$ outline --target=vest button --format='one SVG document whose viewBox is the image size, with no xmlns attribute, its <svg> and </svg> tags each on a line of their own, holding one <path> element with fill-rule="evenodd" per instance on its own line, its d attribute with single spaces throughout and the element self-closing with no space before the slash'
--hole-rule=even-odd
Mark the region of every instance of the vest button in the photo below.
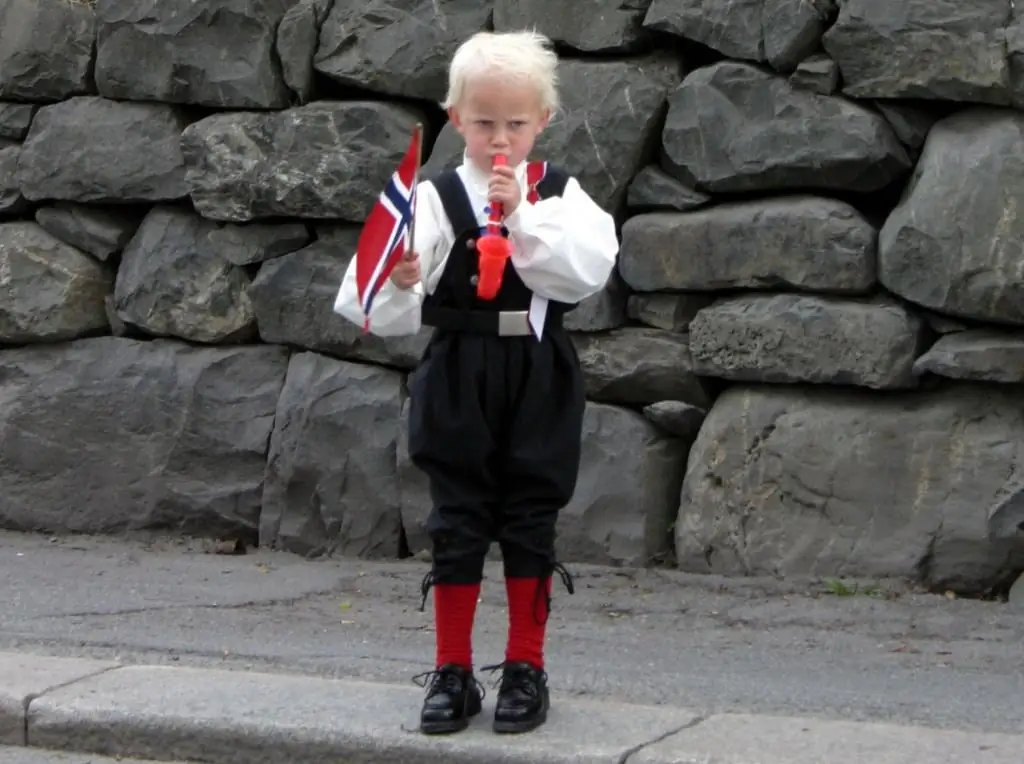
<svg viewBox="0 0 1024 764">
<path fill-rule="evenodd" d="M 469 280 L 471 285 L 475 286 L 479 283 L 479 279 L 478 275 L 475 274 L 471 276 Z"/>
<path fill-rule="evenodd" d="M 475 240 L 471 239 L 467 239 L 465 247 L 470 250 L 476 249 L 475 248 Z"/>
</svg>

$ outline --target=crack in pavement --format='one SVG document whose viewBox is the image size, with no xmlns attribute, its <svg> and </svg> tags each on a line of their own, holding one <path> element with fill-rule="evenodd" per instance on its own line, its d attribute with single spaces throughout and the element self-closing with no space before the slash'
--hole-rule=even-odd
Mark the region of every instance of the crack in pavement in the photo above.
<svg viewBox="0 0 1024 764">
<path fill-rule="evenodd" d="M 42 620 L 59 618 L 98 617 L 130 615 L 152 612 L 168 612 L 176 610 L 234 610 L 285 605 L 296 605 L 312 598 L 340 593 L 336 587 L 320 591 L 311 591 L 299 596 L 271 599 L 260 599 L 234 603 L 187 603 L 143 606 L 111 610 L 82 611 L 49 613 L 32 616 L 31 620 Z"/>
<path fill-rule="evenodd" d="M 617 764 L 628 764 L 629 759 L 644 749 L 657 744 L 669 738 L 687 730 L 694 728 L 704 722 L 710 717 L 710 713 L 704 712 L 693 719 L 689 722 L 679 727 L 666 732 L 655 738 L 637 745 L 632 748 L 627 750 L 620 758 Z"/>
</svg>

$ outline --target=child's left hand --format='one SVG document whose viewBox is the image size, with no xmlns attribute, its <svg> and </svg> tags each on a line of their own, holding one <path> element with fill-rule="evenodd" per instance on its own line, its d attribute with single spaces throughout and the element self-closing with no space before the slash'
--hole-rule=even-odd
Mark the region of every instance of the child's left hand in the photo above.
<svg viewBox="0 0 1024 764">
<path fill-rule="evenodd" d="M 514 167 L 506 166 L 493 167 L 488 189 L 490 201 L 503 203 L 505 216 L 510 216 L 515 212 L 521 202 L 521 190 L 516 180 Z"/>
</svg>

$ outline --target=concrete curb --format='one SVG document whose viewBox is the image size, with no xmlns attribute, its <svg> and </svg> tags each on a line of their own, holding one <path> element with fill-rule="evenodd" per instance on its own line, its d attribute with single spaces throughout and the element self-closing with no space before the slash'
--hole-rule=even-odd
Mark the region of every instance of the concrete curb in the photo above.
<svg viewBox="0 0 1024 764">
<path fill-rule="evenodd" d="M 7 730 L 0 743 L 111 756 L 233 764 L 333 761 L 373 764 L 584 764 L 886 764 L 906 764 L 923 760 L 933 764 L 1019 764 L 1024 737 L 809 719 L 728 714 L 705 717 L 695 711 L 556 698 L 549 724 L 529 736 L 493 736 L 488 723 L 492 698 L 488 698 L 484 714 L 468 732 L 445 738 L 426 738 L 415 729 L 421 693 L 418 688 L 300 676 L 161 666 L 120 666 L 106 662 L 0 653 L 0 730 Z"/>
</svg>

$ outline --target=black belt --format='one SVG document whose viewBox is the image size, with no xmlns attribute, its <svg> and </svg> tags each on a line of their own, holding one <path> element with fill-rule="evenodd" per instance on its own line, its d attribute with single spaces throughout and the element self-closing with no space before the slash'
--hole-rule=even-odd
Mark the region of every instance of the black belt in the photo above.
<svg viewBox="0 0 1024 764">
<path fill-rule="evenodd" d="M 471 311 L 435 306 L 423 305 L 421 319 L 423 324 L 447 331 L 466 332 L 499 336 L 528 336 L 534 333 L 529 323 L 529 311 Z M 545 325 L 550 326 L 554 317 L 550 311 Z"/>
</svg>

